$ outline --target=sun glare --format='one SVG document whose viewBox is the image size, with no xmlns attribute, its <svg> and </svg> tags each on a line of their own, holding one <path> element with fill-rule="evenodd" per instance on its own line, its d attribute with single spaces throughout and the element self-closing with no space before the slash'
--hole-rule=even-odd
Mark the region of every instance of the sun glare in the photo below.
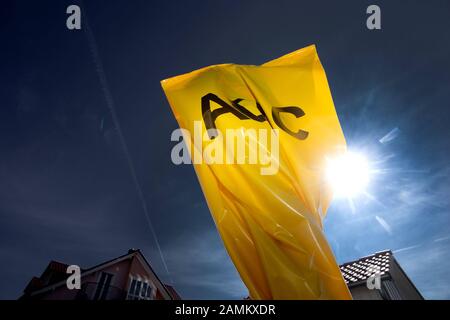
<svg viewBox="0 0 450 320">
<path fill-rule="evenodd" d="M 353 198 L 365 192 L 370 180 L 370 170 L 368 162 L 365 156 L 359 153 L 349 151 L 344 154 L 335 158 L 327 160 L 327 166 L 326 175 L 328 183 L 331 185 L 335 197 L 342 198 Z"/>
</svg>

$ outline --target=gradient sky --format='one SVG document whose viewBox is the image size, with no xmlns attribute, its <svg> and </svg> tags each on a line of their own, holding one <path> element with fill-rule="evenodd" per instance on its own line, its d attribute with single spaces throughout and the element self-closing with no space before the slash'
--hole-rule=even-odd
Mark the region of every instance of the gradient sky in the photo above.
<svg viewBox="0 0 450 320">
<path fill-rule="evenodd" d="M 1 51 L 0 126 L 0 298 L 16 299 L 33 275 L 39 275 L 51 259 L 87 267 L 122 254 L 130 247 L 140 248 L 163 280 L 173 283 L 183 298 L 243 298 L 247 293 L 225 251 L 215 228 L 192 166 L 174 166 L 170 160 L 170 133 L 178 127 L 158 82 L 162 79 L 215 63 L 259 64 L 310 44 L 316 45 L 327 75 L 341 124 L 350 147 L 365 152 L 379 173 L 373 178 L 367 194 L 350 204 L 345 200 L 334 200 L 325 222 L 325 231 L 339 263 L 391 248 L 399 262 L 426 298 L 450 299 L 450 168 L 449 164 L 450 86 L 450 1 L 375 1 L 382 8 L 382 31 L 369 31 L 365 26 L 367 1 L 164 1 L 157 4 L 145 0 L 117 1 L 85 0 L 83 7 L 78 1 L 2 1 L 0 12 Z M 84 24 L 87 16 L 96 40 L 104 74 L 142 191 L 171 275 L 166 274 L 149 229 L 98 75 Z M 69 31 L 66 27 L 66 7 L 71 4 L 82 6 L 82 31 Z"/>
</svg>

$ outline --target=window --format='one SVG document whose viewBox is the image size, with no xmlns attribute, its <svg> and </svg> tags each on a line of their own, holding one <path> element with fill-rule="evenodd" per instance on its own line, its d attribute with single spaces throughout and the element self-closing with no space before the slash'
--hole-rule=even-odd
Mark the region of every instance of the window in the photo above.
<svg viewBox="0 0 450 320">
<path fill-rule="evenodd" d="M 146 294 L 148 285 L 147 283 L 143 283 L 141 294 L 141 296 L 146 297 Z"/>
<path fill-rule="evenodd" d="M 152 295 L 152 287 L 149 285 L 147 289 L 146 296 L 147 299 L 151 299 Z"/>
<path fill-rule="evenodd" d="M 150 300 L 152 297 L 152 286 L 146 281 L 145 281 L 138 279 L 132 279 L 128 293 L 127 298 L 127 300 Z"/>
<path fill-rule="evenodd" d="M 140 295 L 141 286 L 142 282 L 138 280 L 137 283 L 135 291 L 135 295 L 138 296 Z"/>
<path fill-rule="evenodd" d="M 385 298 L 385 300 L 402 300 L 402 298 L 395 284 L 392 280 L 386 280 L 382 282 L 382 293 Z"/>
<path fill-rule="evenodd" d="M 113 275 L 109 273 L 103 272 L 102 272 L 94 295 L 93 300 L 106 300 L 111 283 L 111 282 Z"/>
<path fill-rule="evenodd" d="M 136 281 L 134 278 L 131 283 L 129 291 L 132 292 L 134 292 L 136 285 Z"/>
</svg>

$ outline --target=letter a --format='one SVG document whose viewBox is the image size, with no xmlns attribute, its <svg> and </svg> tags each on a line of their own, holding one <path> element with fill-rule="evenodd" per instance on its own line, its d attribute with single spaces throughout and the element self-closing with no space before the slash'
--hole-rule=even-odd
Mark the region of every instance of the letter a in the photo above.
<svg viewBox="0 0 450 320">
<path fill-rule="evenodd" d="M 371 5 L 367 7 L 366 13 L 371 15 L 367 18 L 366 25 L 369 30 L 380 29 L 381 29 L 381 10 L 379 6 L 377 5 Z"/>
<path fill-rule="evenodd" d="M 380 274 L 376 273 L 377 274 L 372 275 L 367 279 L 366 284 L 368 289 L 371 290 L 375 289 L 380 290 L 381 288 L 381 279 Z"/>
<path fill-rule="evenodd" d="M 66 25 L 69 30 L 73 30 L 75 29 L 80 30 L 81 28 L 81 11 L 79 6 L 75 5 L 71 5 L 67 7 L 66 13 L 71 15 L 67 18 L 66 23 Z"/>
<path fill-rule="evenodd" d="M 66 284 L 68 289 L 71 290 L 76 289 L 80 289 L 81 287 L 81 280 L 80 267 L 76 265 L 70 265 L 67 269 L 66 273 L 71 274 L 67 279 Z"/>
</svg>

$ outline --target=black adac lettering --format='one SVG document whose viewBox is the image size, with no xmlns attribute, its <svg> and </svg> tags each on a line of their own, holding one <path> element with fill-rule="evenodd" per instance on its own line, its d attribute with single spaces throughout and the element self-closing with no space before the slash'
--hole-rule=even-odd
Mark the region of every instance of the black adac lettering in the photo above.
<svg viewBox="0 0 450 320">
<path fill-rule="evenodd" d="M 258 115 L 255 115 L 244 107 L 239 104 L 243 99 L 237 99 L 233 100 L 231 105 L 224 101 L 214 94 L 208 92 L 201 100 L 202 114 L 206 130 L 216 129 L 215 121 L 221 114 L 231 113 L 235 116 L 241 120 L 245 120 L 250 119 L 260 122 L 266 121 L 266 117 L 262 114 Z M 211 101 L 216 103 L 222 107 L 212 111 L 211 109 Z M 210 136 L 211 140 L 215 138 L 215 136 Z M 258 105 L 258 109 L 261 110 L 261 109 Z"/>
<path fill-rule="evenodd" d="M 250 119 L 255 121 L 262 122 L 267 121 L 267 118 L 263 110 L 258 102 L 256 102 L 256 106 L 261 113 L 260 115 L 255 115 L 240 104 L 243 99 L 236 99 L 231 102 L 231 105 L 226 102 L 213 93 L 209 93 L 201 98 L 202 117 L 210 139 L 214 139 L 217 135 L 212 134 L 216 129 L 215 121 L 220 115 L 228 113 L 232 114 L 241 120 L 246 120 Z M 291 131 L 282 121 L 280 115 L 282 113 L 289 113 L 298 118 L 305 116 L 305 112 L 298 106 L 287 106 L 285 107 L 272 107 L 272 116 L 276 125 L 281 129 L 290 135 L 300 140 L 305 140 L 310 133 L 301 129 L 296 132 Z M 211 108 L 211 101 L 216 103 L 221 107 L 212 111 Z"/>
<path fill-rule="evenodd" d="M 304 140 L 308 137 L 309 133 L 307 131 L 301 130 L 301 129 L 296 132 L 294 132 L 287 128 L 283 122 L 282 121 L 280 115 L 280 113 L 288 113 L 292 114 L 297 118 L 304 117 L 305 113 L 300 107 L 294 106 L 287 106 L 285 107 L 273 107 L 272 110 L 272 116 L 274 120 L 274 121 L 277 125 L 279 127 L 284 131 L 294 137 L 300 140 Z"/>
</svg>

